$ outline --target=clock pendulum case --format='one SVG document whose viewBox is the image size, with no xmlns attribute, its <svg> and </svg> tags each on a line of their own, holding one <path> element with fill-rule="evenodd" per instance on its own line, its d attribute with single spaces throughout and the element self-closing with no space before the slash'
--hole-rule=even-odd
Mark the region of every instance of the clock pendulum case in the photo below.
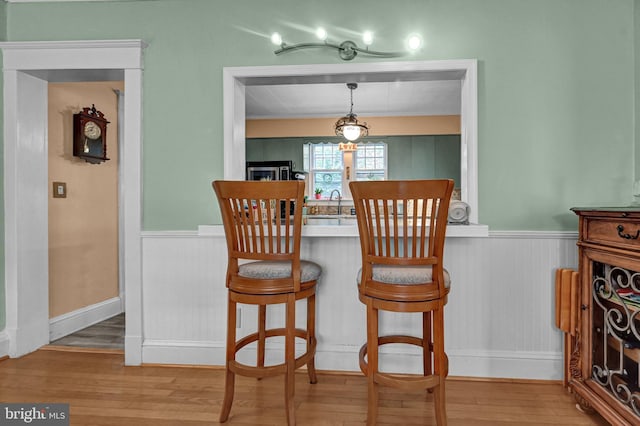
<svg viewBox="0 0 640 426">
<path fill-rule="evenodd" d="M 92 107 L 86 107 L 79 113 L 73 115 L 73 155 L 82 158 L 89 163 L 96 164 L 109 160 L 107 156 L 106 134 L 108 121 L 102 112 L 97 110 L 93 103 Z"/>
</svg>

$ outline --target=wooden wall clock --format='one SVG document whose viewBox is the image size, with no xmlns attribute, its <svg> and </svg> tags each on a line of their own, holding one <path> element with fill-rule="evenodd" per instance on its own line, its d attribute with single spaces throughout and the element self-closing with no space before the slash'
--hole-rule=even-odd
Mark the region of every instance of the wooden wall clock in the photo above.
<svg viewBox="0 0 640 426">
<path fill-rule="evenodd" d="M 91 107 L 86 107 L 79 113 L 73 115 L 74 124 L 73 127 L 73 155 L 82 158 L 89 163 L 96 164 L 109 160 L 107 157 L 107 151 L 106 136 L 108 120 L 104 116 L 104 114 L 96 109 L 94 103 Z"/>
</svg>

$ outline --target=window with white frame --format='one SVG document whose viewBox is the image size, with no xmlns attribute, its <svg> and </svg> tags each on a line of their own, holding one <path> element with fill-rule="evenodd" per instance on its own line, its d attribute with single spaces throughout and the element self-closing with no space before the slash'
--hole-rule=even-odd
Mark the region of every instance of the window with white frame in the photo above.
<svg viewBox="0 0 640 426">
<path fill-rule="evenodd" d="M 375 180 L 385 180 L 387 176 L 387 147 L 385 143 L 368 143 L 359 145 L 357 151 L 354 152 L 355 156 L 355 165 L 354 169 L 356 180 L 360 181 Z"/>
<path fill-rule="evenodd" d="M 339 143 L 305 143 L 303 151 L 304 170 L 309 173 L 308 186 L 309 194 L 320 193 L 320 198 L 329 198 L 332 191 L 338 190 L 343 198 L 351 198 L 348 192 L 348 182 L 352 180 L 385 180 L 387 176 L 387 144 L 380 142 L 359 143 L 357 150 L 352 152 L 339 150 Z"/>
</svg>

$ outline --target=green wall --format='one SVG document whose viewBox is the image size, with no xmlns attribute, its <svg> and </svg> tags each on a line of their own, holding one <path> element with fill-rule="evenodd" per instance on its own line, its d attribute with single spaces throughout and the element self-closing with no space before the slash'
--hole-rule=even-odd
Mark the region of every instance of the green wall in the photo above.
<svg viewBox="0 0 640 426">
<path fill-rule="evenodd" d="M 294 163 L 294 170 L 299 171 L 303 171 L 303 144 L 310 142 L 333 142 L 334 139 L 337 144 L 338 138 L 303 138 L 291 137 L 289 138 L 251 138 L 246 140 L 246 149 L 245 156 L 247 161 L 266 161 L 289 160 Z"/>
<path fill-rule="evenodd" d="M 323 26 L 340 40 L 355 36 L 345 29 L 376 31 L 374 49 L 396 51 L 409 31 L 421 32 L 426 42 L 425 48 L 408 60 L 477 58 L 479 62 L 479 219 L 495 230 L 575 230 L 577 221 L 567 209 L 576 205 L 629 203 L 634 173 L 634 91 L 634 0 L 482 0 L 381 1 L 353 0 L 349 9 L 361 11 L 357 15 L 334 13 L 344 7 L 341 0 L 305 3 L 294 0 L 260 1 L 161 0 L 116 2 L 11 3 L 7 5 L 9 40 L 31 40 L 141 38 L 150 43 L 145 52 L 144 91 L 143 226 L 145 230 L 193 230 L 199 224 L 220 222 L 209 181 L 223 176 L 222 68 L 226 66 L 341 63 L 335 52 L 315 49 L 276 57 L 267 36 L 277 29 L 289 42 L 308 41 L 313 36 L 295 28 Z M 358 57 L 357 62 L 375 62 L 380 60 Z"/>
<path fill-rule="evenodd" d="M 0 0 L 0 41 L 4 41 L 6 38 L 7 19 L 6 18 L 6 4 L 4 1 Z"/>
<path fill-rule="evenodd" d="M 323 25 L 336 42 L 357 37 L 354 33 L 369 29 L 376 33 L 375 50 L 398 50 L 409 31 L 421 33 L 426 43 L 424 49 L 406 60 L 478 59 L 479 139 L 479 219 L 493 230 L 576 230 L 577 222 L 569 207 L 583 205 L 618 205 L 630 202 L 635 168 L 640 168 L 634 106 L 640 98 L 634 91 L 637 66 L 634 57 L 639 38 L 635 20 L 639 0 L 397 0 L 350 0 L 348 9 L 359 13 L 344 13 L 344 1 L 301 2 L 297 0 L 252 1 L 248 0 L 158 0 L 111 2 L 0 3 L 1 37 L 11 41 L 48 40 L 119 39 L 141 38 L 149 43 L 144 59 L 143 114 L 143 229 L 148 230 L 195 230 L 198 224 L 221 223 L 209 181 L 223 177 L 222 67 L 230 66 L 256 66 L 325 63 L 342 63 L 335 52 L 316 49 L 275 56 L 268 35 L 278 30 L 289 43 L 313 40 L 303 29 Z M 358 57 L 357 63 L 380 62 L 376 59 Z M 0 319 L 4 320 L 4 303 L 0 303 Z"/>
<path fill-rule="evenodd" d="M 460 188 L 460 135 L 425 135 L 423 136 L 394 136 L 383 138 L 388 143 L 388 159 L 389 179 L 423 179 L 450 178 L 454 179 L 456 188 Z"/>
</svg>

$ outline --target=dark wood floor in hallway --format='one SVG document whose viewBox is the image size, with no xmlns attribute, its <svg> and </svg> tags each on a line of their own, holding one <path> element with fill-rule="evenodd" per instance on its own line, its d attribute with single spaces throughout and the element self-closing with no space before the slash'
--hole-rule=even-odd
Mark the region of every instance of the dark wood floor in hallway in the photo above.
<svg viewBox="0 0 640 426">
<path fill-rule="evenodd" d="M 183 426 L 216 424 L 223 395 L 223 369 L 213 368 L 149 366 L 137 367 L 124 367 L 122 354 L 111 353 L 41 350 L 18 359 L 7 359 L 0 362 L 0 402 L 27 402 L 70 403 L 71 425 L 178 425 Z M 558 384 L 472 381 L 452 378 L 447 381 L 447 412 L 450 426 L 488 425 L 607 425 L 597 414 L 588 415 L 576 410 L 573 398 Z M 367 385 L 362 375 L 319 374 L 317 385 L 309 385 L 306 373 L 302 372 L 296 376 L 297 421 L 301 425 L 347 426 L 364 424 L 366 417 Z M 285 420 L 282 377 L 259 380 L 239 377 L 229 425 L 283 425 Z M 380 402 L 379 425 L 434 425 L 432 394 L 382 389 Z"/>
<path fill-rule="evenodd" d="M 124 350 L 125 313 L 122 313 L 66 336 L 51 342 L 50 345 L 57 346 L 64 346 L 105 349 Z"/>
</svg>

